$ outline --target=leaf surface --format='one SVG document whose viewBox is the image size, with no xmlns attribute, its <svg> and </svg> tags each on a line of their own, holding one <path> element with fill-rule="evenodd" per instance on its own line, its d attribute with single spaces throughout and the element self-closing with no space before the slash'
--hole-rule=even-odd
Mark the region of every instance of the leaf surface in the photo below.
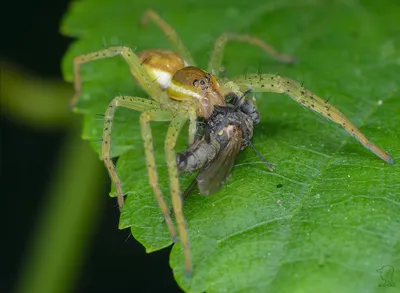
<svg viewBox="0 0 400 293">
<path fill-rule="evenodd" d="M 395 271 L 400 269 L 400 174 L 398 165 L 388 165 L 365 149 L 339 127 L 305 110 L 286 96 L 275 94 L 256 94 L 257 104 L 262 116 L 256 128 L 253 143 L 268 160 L 276 165 L 274 172 L 269 172 L 250 148 L 239 155 L 231 178 L 220 192 L 208 197 L 195 194 L 185 201 L 184 212 L 188 227 L 194 271 L 192 278 L 185 277 L 183 255 L 180 243 L 174 244 L 170 261 L 176 280 L 186 292 L 380 292 L 385 289 L 378 286 L 384 282 L 377 270 L 388 264 L 395 267 L 393 292 L 400 292 L 400 275 Z M 345 114 L 375 143 L 388 151 L 396 162 L 400 159 L 400 95 L 399 84 L 400 54 L 399 5 L 394 1 L 250 1 L 150 1 L 145 4 L 127 0 L 115 1 L 84 0 L 73 4 L 62 25 L 62 32 L 77 39 L 66 54 L 62 64 L 65 79 L 72 82 L 72 60 L 74 56 L 102 49 L 106 46 L 125 45 L 138 51 L 151 48 L 171 48 L 163 34 L 152 23 L 146 28 L 140 26 L 140 17 L 147 7 L 155 9 L 176 29 L 200 67 L 206 68 L 214 39 L 225 31 L 255 35 L 275 46 L 280 51 L 297 57 L 301 62 L 292 66 L 278 63 L 256 48 L 237 43 L 228 44 L 223 63 L 229 77 L 249 72 L 276 73 L 303 82 L 306 88 L 326 99 Z M 112 154 L 119 157 L 117 168 L 128 196 L 121 217 L 120 228 L 131 228 L 133 234 L 150 253 L 172 244 L 148 182 L 137 113 L 124 109 L 118 109 L 114 125 L 112 139 Z M 86 117 L 82 137 L 92 142 L 93 147 L 99 154 L 103 121 L 95 114 L 102 114 L 113 97 L 119 94 L 147 97 L 135 83 L 121 57 L 87 63 L 82 68 L 84 85 L 81 100 L 75 110 Z M 155 143 L 160 182 L 164 196 L 168 198 L 169 193 L 163 147 L 167 124 L 153 123 L 152 129 Z M 189 184 L 192 174 L 186 174 L 180 179 L 182 189 Z M 177 150 L 184 150 L 186 137 L 184 133 Z"/>
</svg>

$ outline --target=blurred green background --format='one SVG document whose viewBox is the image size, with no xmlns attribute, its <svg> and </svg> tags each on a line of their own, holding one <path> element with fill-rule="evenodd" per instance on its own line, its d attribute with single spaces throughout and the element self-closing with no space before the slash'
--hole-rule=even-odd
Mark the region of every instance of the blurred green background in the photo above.
<svg viewBox="0 0 400 293">
<path fill-rule="evenodd" d="M 170 248 L 148 255 L 143 247 L 130 236 L 129 230 L 118 231 L 119 212 L 115 200 L 108 197 L 110 182 L 103 165 L 88 144 L 80 139 L 81 117 L 68 111 L 68 103 L 72 93 L 72 86 L 63 81 L 60 68 L 61 59 L 73 40 L 59 34 L 61 19 L 67 11 L 70 1 L 39 0 L 32 2 L 28 1 L 3 3 L 1 20 L 2 38 L 0 53 L 1 82 L 0 86 L 1 108 L 0 138 L 1 142 L 1 181 L 3 202 L 1 217 L 3 225 L 0 284 L 0 292 L 164 292 L 181 292 L 173 278 L 168 262 Z"/>
</svg>

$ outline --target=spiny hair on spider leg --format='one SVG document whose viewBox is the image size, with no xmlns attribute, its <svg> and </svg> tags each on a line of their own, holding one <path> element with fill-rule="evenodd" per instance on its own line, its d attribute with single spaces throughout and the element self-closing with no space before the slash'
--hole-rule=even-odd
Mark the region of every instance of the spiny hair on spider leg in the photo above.
<svg viewBox="0 0 400 293">
<path fill-rule="evenodd" d="M 156 83 L 157 79 L 158 81 L 159 76 L 157 76 L 153 81 L 152 79 L 152 83 Z"/>
<path fill-rule="evenodd" d="M 99 139 L 93 139 L 89 140 L 89 142 L 94 143 L 95 143 L 101 146 L 102 142 L 103 144 L 103 139 L 101 138 Z"/>
<path fill-rule="evenodd" d="M 263 74 L 261 66 L 259 65 L 257 73 L 259 76 L 259 81 L 262 81 L 262 74 Z"/>
<path fill-rule="evenodd" d="M 262 74 L 262 68 L 260 64 L 258 65 L 257 74 L 260 75 Z"/>
<path fill-rule="evenodd" d="M 108 47 L 108 46 L 106 42 L 106 38 L 103 34 L 102 38 L 103 46 L 106 50 Z"/>
<path fill-rule="evenodd" d="M 138 47 L 137 46 L 131 49 L 133 50 L 131 51 L 136 52 Z"/>
<path fill-rule="evenodd" d="M 106 36 L 103 35 L 102 37 L 103 47 L 106 49 L 110 47 L 111 46 L 107 44 L 106 40 Z M 120 47 L 123 46 L 123 42 L 121 38 L 117 38 L 118 43 L 118 47 L 119 45 Z M 112 43 L 115 43 L 112 39 L 111 43 L 111 45 L 113 45 Z M 113 39 L 117 37 L 112 37 Z"/>
<path fill-rule="evenodd" d="M 140 65 L 142 65 L 146 63 L 148 59 L 149 58 L 144 58 Z"/>
<path fill-rule="evenodd" d="M 243 74 L 245 79 L 247 79 L 248 69 L 248 67 L 246 67 Z"/>
<path fill-rule="evenodd" d="M 325 104 L 327 104 L 332 97 L 333 96 L 329 96 L 327 100 L 326 99 Z"/>
</svg>

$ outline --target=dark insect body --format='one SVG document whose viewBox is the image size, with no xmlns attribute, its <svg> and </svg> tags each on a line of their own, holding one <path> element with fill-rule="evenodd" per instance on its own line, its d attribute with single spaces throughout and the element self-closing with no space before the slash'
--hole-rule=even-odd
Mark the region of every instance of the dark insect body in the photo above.
<svg viewBox="0 0 400 293">
<path fill-rule="evenodd" d="M 231 93 L 224 98 L 230 101 L 228 105 L 215 107 L 212 116 L 205 123 L 203 136 L 192 145 L 184 152 L 177 154 L 177 164 L 180 171 L 184 172 L 201 170 L 195 179 L 201 194 L 206 195 L 212 194 L 218 191 L 226 181 L 231 173 L 235 160 L 239 153 L 249 145 L 254 132 L 254 127 L 259 121 L 260 115 L 256 107 L 252 101 L 245 96 L 239 98 L 235 94 Z"/>
</svg>

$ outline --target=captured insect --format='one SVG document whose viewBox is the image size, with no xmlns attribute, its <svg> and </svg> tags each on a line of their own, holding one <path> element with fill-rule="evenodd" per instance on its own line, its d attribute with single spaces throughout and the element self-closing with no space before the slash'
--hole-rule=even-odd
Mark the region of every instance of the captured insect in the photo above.
<svg viewBox="0 0 400 293">
<path fill-rule="evenodd" d="M 254 104 L 243 95 L 240 99 L 233 93 L 224 99 L 230 103 L 225 106 L 215 106 L 213 113 L 208 121 L 199 121 L 196 136 L 201 138 L 197 140 L 183 152 L 177 154 L 177 163 L 179 171 L 184 172 L 200 171 L 185 190 L 182 195 L 182 200 L 185 200 L 192 192 L 197 187 L 202 195 L 209 195 L 218 191 L 224 184 L 227 180 L 232 170 L 237 155 L 248 146 L 253 135 L 254 125 L 259 122 L 259 113 Z M 170 216 L 174 212 L 170 210 Z M 242 100 L 244 103 L 237 103 Z"/>
<path fill-rule="evenodd" d="M 229 34 L 222 34 L 215 42 L 206 71 L 197 67 L 190 53 L 176 32 L 155 11 L 149 10 L 144 13 L 143 23 L 147 23 L 150 19 L 164 32 L 174 48 L 175 52 L 158 49 L 153 49 L 136 53 L 128 47 L 122 46 L 113 47 L 74 57 L 74 83 L 75 93 L 71 102 L 72 107 L 78 101 L 82 91 L 81 64 L 92 61 L 121 55 L 128 65 L 131 74 L 151 99 L 129 96 L 118 96 L 112 99 L 105 111 L 102 139 L 102 158 L 117 191 L 118 203 L 121 210 L 123 206 L 123 192 L 120 180 L 110 156 L 111 132 L 115 112 L 118 107 L 124 107 L 141 112 L 140 119 L 141 134 L 143 141 L 149 181 L 172 238 L 176 240 L 175 228 L 170 216 L 168 207 L 159 187 L 154 153 L 152 133 L 150 125 L 150 121 L 170 121 L 164 146 L 173 209 L 185 258 L 185 269 L 189 275 L 192 271 L 188 234 L 182 210 L 182 204 L 175 147 L 180 132 L 188 120 L 188 146 L 193 145 L 197 126 L 197 118 L 200 117 L 207 121 L 213 118 L 215 106 L 227 106 L 225 98 L 233 94 L 240 98 L 249 88 L 252 92 L 270 92 L 286 94 L 298 103 L 342 126 L 346 131 L 379 157 L 389 163 L 393 163 L 392 158 L 384 151 L 371 142 L 338 110 L 293 80 L 273 74 L 246 74 L 229 80 L 219 77 L 225 45 L 229 41 L 245 42 L 259 47 L 277 60 L 284 62 L 295 62 L 294 58 L 277 52 L 274 48 L 257 38 L 245 35 Z M 233 124 L 226 124 L 219 120 L 218 124 L 230 139 L 246 138 L 246 133 Z M 240 149 L 238 143 L 231 142 L 229 149 L 233 157 Z M 216 159 L 228 156 L 222 152 L 217 152 Z"/>
<path fill-rule="evenodd" d="M 186 190 L 184 194 L 184 199 L 188 194 L 197 182 L 200 194 L 207 195 L 215 193 L 221 188 L 228 178 L 232 170 L 236 158 L 240 151 L 244 150 L 251 142 L 254 131 L 254 127 L 260 120 L 260 115 L 254 103 L 245 96 L 246 93 L 240 98 L 233 93 L 227 95 L 226 100 L 231 101 L 225 106 L 215 106 L 213 113 L 209 120 L 205 122 L 204 135 L 184 152 L 177 154 L 177 164 L 179 170 L 184 172 L 201 170 L 192 183 Z M 274 167 L 268 162 L 257 152 L 261 159 L 266 164 L 271 172 Z"/>
</svg>

